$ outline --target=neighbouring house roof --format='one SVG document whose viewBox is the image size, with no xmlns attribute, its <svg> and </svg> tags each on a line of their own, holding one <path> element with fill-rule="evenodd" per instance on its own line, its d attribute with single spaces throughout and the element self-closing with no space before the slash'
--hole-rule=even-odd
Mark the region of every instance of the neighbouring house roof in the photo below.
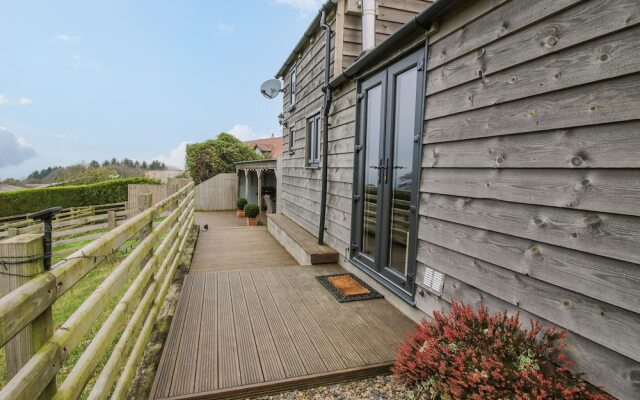
<svg viewBox="0 0 640 400">
<path fill-rule="evenodd" d="M 243 142 L 248 146 L 254 150 L 258 149 L 262 153 L 269 153 L 272 158 L 276 158 L 283 153 L 284 143 L 282 136 L 278 137 L 273 136 L 269 138 L 261 139 L 247 141 Z"/>
</svg>

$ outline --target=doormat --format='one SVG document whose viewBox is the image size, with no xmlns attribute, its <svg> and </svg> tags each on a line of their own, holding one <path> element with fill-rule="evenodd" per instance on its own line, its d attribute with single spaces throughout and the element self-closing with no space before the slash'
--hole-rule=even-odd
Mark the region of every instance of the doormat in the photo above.
<svg viewBox="0 0 640 400">
<path fill-rule="evenodd" d="M 367 300 L 381 298 L 383 298 L 383 296 L 353 274 L 347 273 L 340 274 L 336 274 L 320 276 L 316 276 L 319 282 L 335 297 L 338 302 L 345 302 Z"/>
</svg>

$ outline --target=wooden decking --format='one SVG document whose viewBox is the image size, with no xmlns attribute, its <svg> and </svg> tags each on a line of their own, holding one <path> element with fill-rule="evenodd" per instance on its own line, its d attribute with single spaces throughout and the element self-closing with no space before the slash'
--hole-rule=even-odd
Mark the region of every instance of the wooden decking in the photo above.
<svg viewBox="0 0 640 400">
<path fill-rule="evenodd" d="M 237 218 L 234 212 L 197 212 L 196 217 L 197 223 L 202 227 L 207 223 L 209 230 L 200 234 L 193 258 L 190 273 L 193 274 L 216 271 L 245 269 L 262 267 L 285 266 L 299 265 L 274 238 L 267 230 L 265 226 L 247 227 L 244 218 Z"/>
<path fill-rule="evenodd" d="M 320 284 L 314 276 L 344 271 L 337 265 L 246 268 L 243 253 L 235 252 L 236 269 L 203 271 L 187 276 L 157 372 L 151 395 L 151 399 L 221 399 L 244 398 L 298 388 L 325 384 L 387 372 L 398 346 L 412 326 L 412 322 L 383 299 L 339 304 Z M 218 248 L 218 258 L 225 258 L 228 248 Z M 251 263 L 254 258 L 251 252 L 246 252 Z M 255 229 L 231 227 L 225 230 Z M 195 252 L 200 251 L 201 236 Z M 202 260 L 199 268 L 205 268 Z"/>
</svg>

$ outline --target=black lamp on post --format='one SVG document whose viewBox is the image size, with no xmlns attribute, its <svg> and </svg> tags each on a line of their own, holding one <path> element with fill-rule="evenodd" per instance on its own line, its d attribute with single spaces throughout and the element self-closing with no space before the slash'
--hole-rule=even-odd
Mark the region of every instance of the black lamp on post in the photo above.
<svg viewBox="0 0 640 400">
<path fill-rule="evenodd" d="M 43 241 L 44 255 L 43 259 L 44 263 L 44 270 L 51 270 L 52 242 L 52 222 L 53 216 L 57 214 L 62 211 L 62 207 L 54 207 L 48 209 L 42 210 L 32 214 L 28 215 L 28 218 L 41 221 L 43 222 L 43 232 L 44 230 Z"/>
</svg>

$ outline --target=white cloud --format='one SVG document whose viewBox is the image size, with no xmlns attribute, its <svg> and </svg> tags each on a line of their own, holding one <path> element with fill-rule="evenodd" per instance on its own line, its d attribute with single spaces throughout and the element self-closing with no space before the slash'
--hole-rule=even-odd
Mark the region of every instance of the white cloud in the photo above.
<svg viewBox="0 0 640 400">
<path fill-rule="evenodd" d="M 23 138 L 16 135 L 6 128 L 0 127 L 0 168 L 19 165 L 23 162 L 36 156 L 36 150 Z"/>
<path fill-rule="evenodd" d="M 90 69 L 96 72 L 102 71 L 102 65 L 97 62 L 88 60 L 81 56 L 77 54 L 72 54 L 71 56 L 72 60 L 69 64 L 69 66 L 78 69 Z"/>
<path fill-rule="evenodd" d="M 315 11 L 319 9 L 321 4 L 321 0 L 272 0 L 275 4 L 280 5 L 284 5 L 292 7 L 297 9 L 304 14 Z"/>
<path fill-rule="evenodd" d="M 186 141 L 181 143 L 176 147 L 170 150 L 169 155 L 160 155 L 153 158 L 152 160 L 157 160 L 164 163 L 168 166 L 179 167 L 177 168 L 183 169 L 185 168 L 186 146 L 192 142 Z"/>
<path fill-rule="evenodd" d="M 242 124 L 236 124 L 227 132 L 233 135 L 242 141 L 258 139 L 259 137 L 253 130 L 250 126 Z"/>
<path fill-rule="evenodd" d="M 4 95 L 0 95 L 0 106 L 12 104 L 27 105 L 31 104 L 34 102 L 30 98 L 22 97 L 17 100 L 13 100 L 8 97 Z"/>
<path fill-rule="evenodd" d="M 58 134 L 53 135 L 57 138 L 64 140 L 79 140 L 80 138 L 79 136 L 65 133 L 61 133 L 59 134 Z"/>
<path fill-rule="evenodd" d="M 220 22 L 218 25 L 218 33 L 224 36 L 225 35 L 229 35 L 233 33 L 234 29 L 234 27 L 225 23 Z"/>
<path fill-rule="evenodd" d="M 52 38 L 52 42 L 57 43 L 75 44 L 80 42 L 81 38 L 78 36 L 74 36 L 62 33 L 59 33 Z"/>
</svg>

